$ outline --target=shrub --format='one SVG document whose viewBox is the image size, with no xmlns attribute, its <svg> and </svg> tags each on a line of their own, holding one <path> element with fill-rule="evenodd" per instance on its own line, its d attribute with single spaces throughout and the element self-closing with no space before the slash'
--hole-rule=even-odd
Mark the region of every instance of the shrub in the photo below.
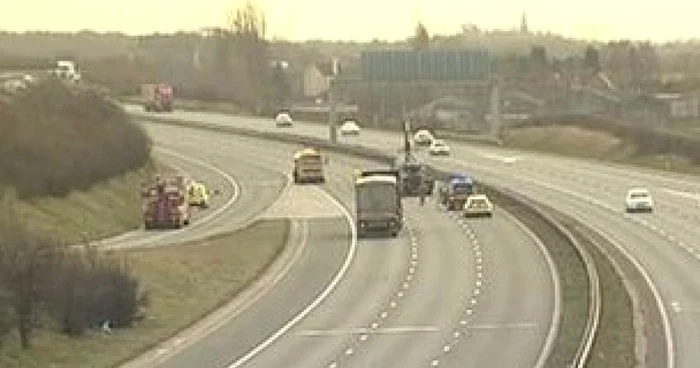
<svg viewBox="0 0 700 368">
<path fill-rule="evenodd" d="M 139 280 L 129 274 L 128 269 L 123 261 L 97 252 L 89 252 L 85 254 L 71 254 L 63 264 L 51 300 L 52 309 L 62 332 L 72 336 L 80 336 L 86 329 L 99 326 L 106 322 L 112 327 L 128 327 L 140 318 L 140 311 L 148 302 L 147 294 L 141 293 Z"/>
</svg>

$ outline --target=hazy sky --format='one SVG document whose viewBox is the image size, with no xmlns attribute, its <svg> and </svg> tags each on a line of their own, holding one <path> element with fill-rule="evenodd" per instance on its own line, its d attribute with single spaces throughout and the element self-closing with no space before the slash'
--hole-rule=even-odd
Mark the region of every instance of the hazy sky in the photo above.
<svg viewBox="0 0 700 368">
<path fill-rule="evenodd" d="M 472 23 L 484 29 L 506 29 L 518 26 L 522 12 L 526 10 L 530 29 L 554 32 L 580 38 L 612 39 L 627 38 L 659 41 L 693 38 L 700 35 L 697 18 L 700 13 L 700 2 L 691 0 L 578 0 L 367 0 L 256 0 L 266 13 L 270 35 L 293 40 L 300 40 L 314 38 L 344 40 L 369 40 L 376 37 L 389 40 L 402 39 L 411 34 L 417 20 L 423 21 L 431 33 L 453 33 L 459 30 L 461 24 Z M 207 26 L 219 26 L 225 23 L 227 11 L 242 4 L 243 0 L 0 0 L 0 29 L 23 31 L 40 29 L 44 30 L 67 31 L 90 29 L 101 31 L 115 30 L 131 34 L 149 33 L 156 31 L 192 30 Z"/>
</svg>

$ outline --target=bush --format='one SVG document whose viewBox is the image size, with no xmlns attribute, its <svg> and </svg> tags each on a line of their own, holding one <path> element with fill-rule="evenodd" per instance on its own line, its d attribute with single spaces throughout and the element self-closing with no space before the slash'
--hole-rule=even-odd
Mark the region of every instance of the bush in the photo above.
<svg viewBox="0 0 700 368">
<path fill-rule="evenodd" d="M 42 196 L 63 196 L 74 190 L 84 190 L 99 182 L 104 181 L 142 167 L 148 162 L 151 146 L 148 137 L 141 127 L 130 122 L 126 114 L 121 108 L 98 93 L 87 89 L 70 87 L 57 80 L 49 80 L 33 86 L 10 101 L 0 102 L 0 157 L 0 183 L 16 188 L 21 199 Z"/>
<path fill-rule="evenodd" d="M 128 327 L 140 318 L 140 310 L 148 303 L 147 295 L 140 292 L 138 280 L 129 274 L 125 264 L 118 259 L 101 255 L 95 252 L 90 252 L 85 255 L 72 254 L 64 263 L 51 299 L 53 311 L 62 332 L 70 336 L 78 336 L 84 333 L 86 329 L 101 326 L 107 321 L 111 327 Z"/>
</svg>

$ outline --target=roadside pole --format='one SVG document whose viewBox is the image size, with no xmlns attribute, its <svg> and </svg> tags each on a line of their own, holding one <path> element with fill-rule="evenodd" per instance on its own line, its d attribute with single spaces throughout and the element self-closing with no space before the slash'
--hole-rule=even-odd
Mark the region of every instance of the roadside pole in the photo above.
<svg viewBox="0 0 700 368">
<path fill-rule="evenodd" d="M 330 106 L 329 117 L 329 141 L 333 144 L 337 143 L 337 131 L 336 127 L 337 113 L 337 81 L 340 71 L 340 64 L 337 58 L 332 58 L 331 62 L 332 64 L 332 75 L 330 79 L 328 94 L 328 98 Z"/>
<path fill-rule="evenodd" d="M 335 90 L 334 92 L 335 86 L 335 75 L 330 83 L 329 94 L 330 111 L 329 112 L 329 120 L 328 124 L 329 128 L 329 141 L 334 144 L 337 142 L 336 116 L 336 111 L 337 107 L 336 105 Z"/>
<path fill-rule="evenodd" d="M 501 101 L 500 94 L 500 89 L 501 87 L 498 78 L 493 78 L 491 85 L 491 133 L 493 137 L 499 142 L 501 142 L 501 120 L 500 105 Z"/>
</svg>

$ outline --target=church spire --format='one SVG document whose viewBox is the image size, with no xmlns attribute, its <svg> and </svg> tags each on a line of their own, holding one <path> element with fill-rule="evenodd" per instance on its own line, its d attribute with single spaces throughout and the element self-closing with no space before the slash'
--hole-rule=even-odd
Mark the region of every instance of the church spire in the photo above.
<svg viewBox="0 0 700 368">
<path fill-rule="evenodd" d="M 523 11 L 521 21 L 520 32 L 524 34 L 528 34 L 529 32 L 527 21 L 527 17 L 526 12 Z"/>
</svg>

